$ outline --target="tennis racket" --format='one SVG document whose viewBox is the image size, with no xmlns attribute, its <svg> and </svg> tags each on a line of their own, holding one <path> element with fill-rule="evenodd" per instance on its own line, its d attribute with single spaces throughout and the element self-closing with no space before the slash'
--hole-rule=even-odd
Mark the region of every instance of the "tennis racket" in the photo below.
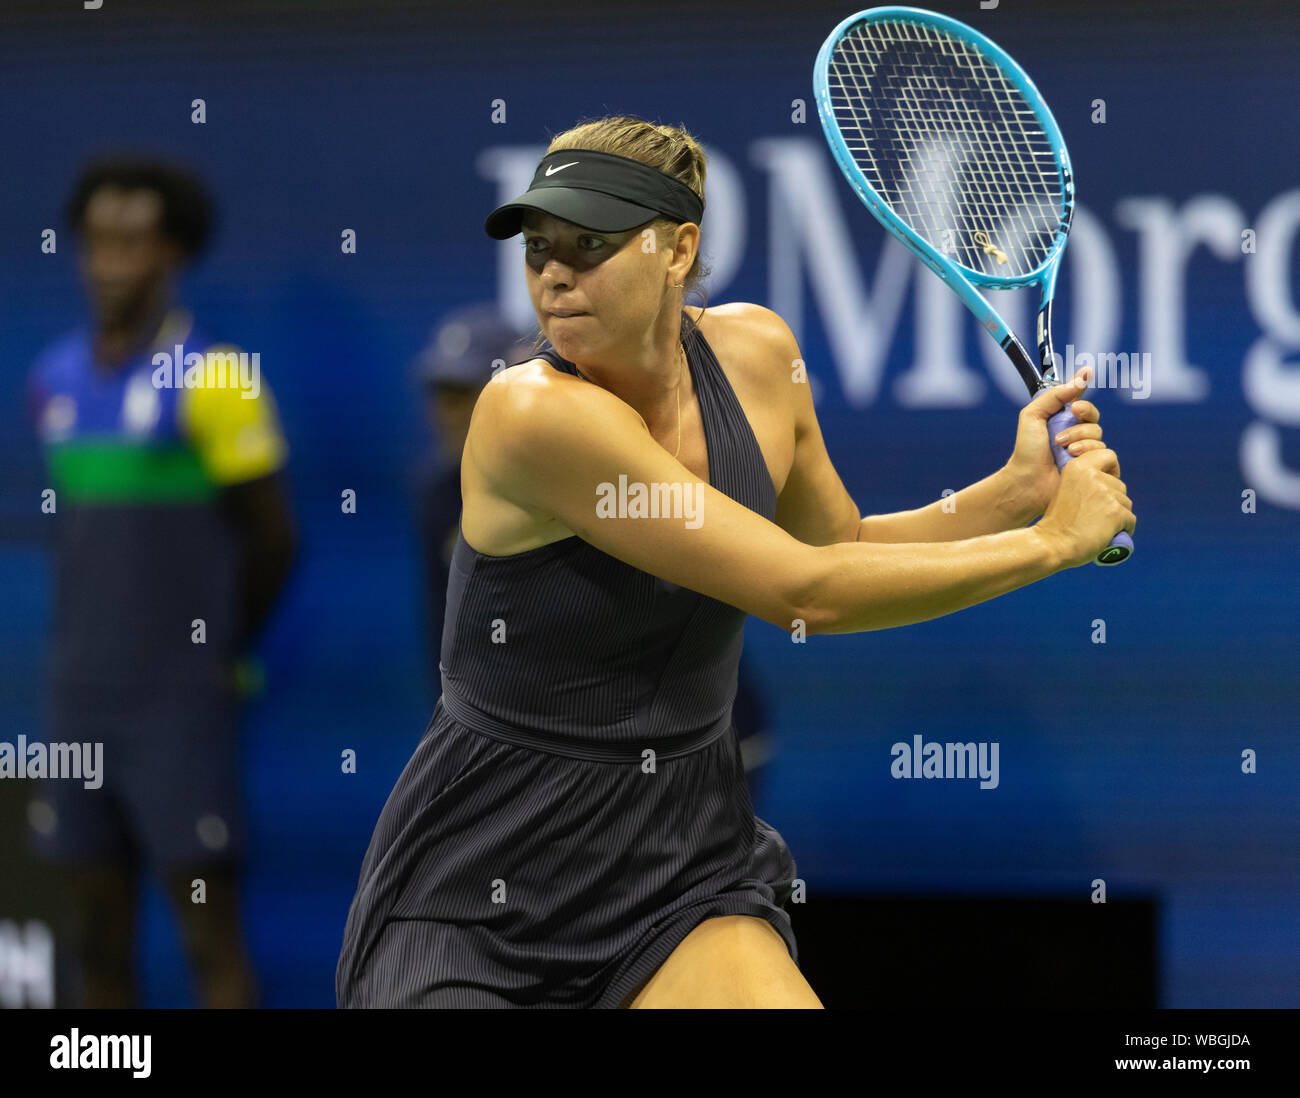
<svg viewBox="0 0 1300 1098">
<path fill-rule="evenodd" d="M 1075 197 L 1069 159 L 1060 130 L 1034 84 L 1006 53 L 982 34 L 950 17 L 911 7 L 878 7 L 847 17 L 828 36 L 815 59 L 814 88 L 820 121 L 839 168 L 876 218 L 948 284 L 1004 350 L 1033 395 L 1060 382 L 1053 357 L 1050 316 L 1056 278 L 1072 219 Z M 978 288 L 1007 289 L 1040 286 L 1037 332 L 1038 366 Z M 1059 470 L 1072 458 L 1055 440 L 1055 435 L 1078 422 L 1068 406 L 1048 421 L 1049 441 Z M 1101 566 L 1122 563 L 1134 548 L 1128 532 L 1121 529 L 1095 559 Z"/>
</svg>

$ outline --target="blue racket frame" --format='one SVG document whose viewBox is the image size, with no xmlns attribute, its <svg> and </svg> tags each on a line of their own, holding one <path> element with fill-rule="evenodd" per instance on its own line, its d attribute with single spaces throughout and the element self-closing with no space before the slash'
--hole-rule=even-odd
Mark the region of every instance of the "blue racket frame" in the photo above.
<svg viewBox="0 0 1300 1098">
<path fill-rule="evenodd" d="M 1069 232 L 1075 205 L 1075 187 L 1069 158 L 1061 131 L 1034 83 L 1006 52 L 974 28 L 948 16 L 913 7 L 889 6 L 864 10 L 844 19 L 827 37 L 817 55 L 813 77 L 815 98 L 822 128 L 838 166 L 861 200 L 886 229 L 910 249 L 954 291 L 987 332 L 999 343 L 1025 382 L 1031 397 L 1062 380 L 1056 376 L 1051 332 L 1052 309 L 1057 273 Z M 1049 139 L 1062 176 L 1063 198 L 1057 232 L 1045 257 L 1035 269 L 1021 275 L 999 276 L 971 269 L 942 254 L 896 215 L 857 165 L 837 124 L 831 104 L 828 71 L 834 50 L 850 29 L 869 23 L 906 21 L 935 27 L 975 46 L 993 60 L 1024 97 Z M 1039 366 L 979 289 L 1014 289 L 1040 285 L 1040 299 L 1036 334 Z M 1055 435 L 1079 422 L 1068 406 L 1048 421 L 1049 443 L 1059 470 L 1073 458 L 1067 450 L 1055 442 Z M 1119 564 L 1132 553 L 1133 543 L 1126 531 L 1121 530 L 1095 560 L 1099 565 Z"/>
</svg>

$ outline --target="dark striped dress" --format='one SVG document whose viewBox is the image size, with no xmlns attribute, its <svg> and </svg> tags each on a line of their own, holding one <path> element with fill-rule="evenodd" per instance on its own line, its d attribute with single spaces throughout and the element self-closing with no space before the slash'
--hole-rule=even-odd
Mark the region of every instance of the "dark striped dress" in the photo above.
<svg viewBox="0 0 1300 1098">
<path fill-rule="evenodd" d="M 461 535 L 452 560 L 441 654 L 442 695 L 418 745 L 382 811 L 363 861 L 335 975 L 339 1007 L 474 1007 L 615 1008 L 650 975 L 697 924 L 711 916 L 748 915 L 766 919 L 779 931 L 796 963 L 798 951 L 785 905 L 797 870 L 782 836 L 753 813 L 732 719 L 745 612 L 632 567 L 575 536 L 511 556 L 487 557 L 471 548 Z M 776 494 L 758 444 L 726 376 L 702 334 L 684 313 L 681 334 L 701 408 L 712 487 L 772 521 Z M 539 356 L 571 375 L 576 367 L 548 348 Z"/>
</svg>

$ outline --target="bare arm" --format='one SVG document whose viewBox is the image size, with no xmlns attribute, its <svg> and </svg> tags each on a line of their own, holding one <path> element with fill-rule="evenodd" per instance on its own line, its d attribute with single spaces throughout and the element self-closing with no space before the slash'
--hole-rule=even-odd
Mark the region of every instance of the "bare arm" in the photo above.
<svg viewBox="0 0 1300 1098">
<path fill-rule="evenodd" d="M 930 620 L 1014 590 L 1058 570 L 1058 554 L 1049 541 L 1030 528 L 956 542 L 889 545 L 851 542 L 810 546 L 696 478 L 654 441 L 633 409 L 608 392 L 530 363 L 501 372 L 483 391 L 473 415 L 465 453 L 499 496 L 527 509 L 550 515 L 591 544 L 636 568 L 727 603 L 788 631 L 801 620 L 809 633 L 861 632 Z M 683 517 L 599 517 L 596 501 L 624 477 L 627 484 L 675 486 L 699 502 L 698 523 L 692 528 Z"/>
<path fill-rule="evenodd" d="M 237 531 L 242 550 L 241 609 L 238 645 L 241 652 L 249 647 L 260 633 L 289 576 L 298 548 L 298 539 L 283 470 L 263 477 L 223 487 L 220 494 L 221 504 Z"/>
<path fill-rule="evenodd" d="M 1055 573 L 1063 566 L 1057 546 L 1031 527 L 955 541 L 887 544 L 872 542 L 838 544 L 821 548 L 818 575 L 810 590 L 806 613 L 809 633 L 851 633 L 893 628 L 941 617 L 1007 593 Z"/>
<path fill-rule="evenodd" d="M 947 497 L 943 497 L 921 508 L 895 513 L 868 516 L 859 521 L 857 540 L 885 543 L 953 541 L 1025 527 L 1042 513 L 1033 503 L 1025 501 L 1021 492 L 1003 468 Z"/>
</svg>

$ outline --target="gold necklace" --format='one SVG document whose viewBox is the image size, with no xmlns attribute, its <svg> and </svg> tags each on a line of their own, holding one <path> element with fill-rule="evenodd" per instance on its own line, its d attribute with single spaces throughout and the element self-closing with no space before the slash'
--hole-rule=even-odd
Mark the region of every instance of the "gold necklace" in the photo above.
<svg viewBox="0 0 1300 1098">
<path fill-rule="evenodd" d="M 683 371 L 679 371 L 679 383 L 677 387 L 677 421 L 678 427 L 677 432 L 678 436 L 676 449 L 673 456 L 676 459 L 680 450 L 681 440 L 681 422 L 680 399 L 680 388 L 682 381 Z M 685 364 L 685 355 L 684 348 L 679 340 L 679 348 L 682 352 L 682 356 L 683 368 Z"/>
</svg>

